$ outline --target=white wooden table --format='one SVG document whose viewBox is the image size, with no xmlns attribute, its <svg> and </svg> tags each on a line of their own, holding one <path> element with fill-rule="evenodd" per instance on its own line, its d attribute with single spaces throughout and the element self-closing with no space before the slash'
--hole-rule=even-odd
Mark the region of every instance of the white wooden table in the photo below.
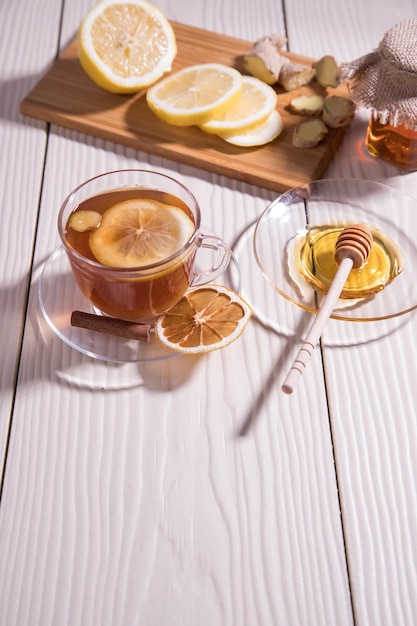
<svg viewBox="0 0 417 626">
<path fill-rule="evenodd" d="M 330 322 L 340 341 L 327 345 L 325 335 L 294 395 L 286 396 L 279 389 L 309 316 L 283 299 L 280 305 L 285 324 L 299 331 L 288 338 L 252 320 L 241 339 L 228 348 L 199 359 L 181 357 L 161 363 L 116 365 L 92 359 L 66 346 L 42 321 L 37 292 L 40 269 L 57 244 L 56 217 L 61 201 L 74 186 L 96 173 L 127 167 L 149 167 L 174 175 L 188 185 L 200 200 L 205 224 L 232 244 L 277 194 L 38 121 L 19 114 L 19 104 L 72 38 L 92 0 L 0 1 L 0 201 L 1 213 L 0 278 L 0 472 L 0 626 L 221 626 L 386 626 L 411 626 L 417 623 L 417 469 L 416 314 L 411 314 L 390 325 L 382 322 L 372 341 L 354 342 L 350 323 Z M 290 51 L 316 58 L 332 53 L 339 61 L 349 61 L 375 48 L 389 26 L 416 13 L 415 0 L 356 0 L 343 4 L 330 0 L 174 2 L 157 1 L 168 18 L 252 41 L 269 32 L 287 33 Z M 363 144 L 368 115 L 360 110 L 325 176 L 375 179 L 417 197 L 417 173 L 405 175 L 387 163 L 370 158 Z"/>
</svg>

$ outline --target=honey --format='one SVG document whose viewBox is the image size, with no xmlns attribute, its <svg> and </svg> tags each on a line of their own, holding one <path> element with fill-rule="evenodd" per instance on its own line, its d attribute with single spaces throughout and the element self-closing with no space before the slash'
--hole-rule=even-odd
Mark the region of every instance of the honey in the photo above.
<svg viewBox="0 0 417 626">
<path fill-rule="evenodd" d="M 386 32 L 377 49 L 351 62 L 344 65 L 342 73 L 344 79 L 350 81 L 349 86 L 352 99 L 358 106 L 362 106 L 371 111 L 371 119 L 368 126 L 366 141 L 370 154 L 385 160 L 403 170 L 410 172 L 417 170 L 417 18 L 410 18 L 396 24 Z"/>
<path fill-rule="evenodd" d="M 407 128 L 403 125 L 396 127 L 389 124 L 383 124 L 378 120 L 373 117 L 371 117 L 368 127 L 366 139 L 367 148 L 371 155 L 382 159 L 406 171 L 411 172 L 417 170 L 417 130 Z"/>
<path fill-rule="evenodd" d="M 395 245 L 390 239 L 379 232 L 372 231 L 373 239 L 372 249 L 367 260 L 360 268 L 352 269 L 340 295 L 341 299 L 352 299 L 365 298 L 377 294 L 403 270 L 401 256 Z M 334 258 L 336 242 L 341 232 L 347 226 L 330 225 L 312 228 L 306 235 L 304 243 L 300 246 L 297 260 L 298 270 L 313 288 L 320 293 L 326 294 L 337 271 L 338 266 Z"/>
</svg>

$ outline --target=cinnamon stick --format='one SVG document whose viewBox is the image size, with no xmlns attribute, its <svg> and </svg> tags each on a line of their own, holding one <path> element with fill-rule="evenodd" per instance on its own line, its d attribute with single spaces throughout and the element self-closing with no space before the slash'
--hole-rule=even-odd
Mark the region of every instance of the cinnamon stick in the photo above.
<svg viewBox="0 0 417 626">
<path fill-rule="evenodd" d="M 76 310 L 71 313 L 71 325 L 77 327 L 130 339 L 149 342 L 151 334 L 151 325 L 98 315 L 88 313 Z"/>
</svg>

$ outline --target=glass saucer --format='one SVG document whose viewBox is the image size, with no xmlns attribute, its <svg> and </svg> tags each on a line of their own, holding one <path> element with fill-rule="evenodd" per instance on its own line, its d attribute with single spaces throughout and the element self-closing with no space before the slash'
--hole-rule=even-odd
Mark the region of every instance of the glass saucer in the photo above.
<svg viewBox="0 0 417 626">
<path fill-rule="evenodd" d="M 292 189 L 284 193 L 271 203 L 257 221 L 253 235 L 254 255 L 262 274 L 278 293 L 291 302 L 312 313 L 317 313 L 323 296 L 304 277 L 294 260 L 297 255 L 297 241 L 306 239 L 309 233 L 325 228 L 343 228 L 352 223 L 366 223 L 377 238 L 381 237 L 394 250 L 403 269 L 378 292 L 370 296 L 353 299 L 340 298 L 331 316 L 335 319 L 361 322 L 383 320 L 399 316 L 417 308 L 417 281 L 415 275 L 417 264 L 417 248 L 411 236 L 417 232 L 417 200 L 381 183 L 356 179 L 324 179 Z"/>
<path fill-rule="evenodd" d="M 241 295 L 250 305 L 253 311 L 253 317 L 267 330 L 283 338 L 292 338 L 298 341 L 303 337 L 299 334 L 301 328 L 305 327 L 305 315 L 310 313 L 295 305 L 286 298 L 280 296 L 276 290 L 271 288 L 270 281 L 264 280 L 261 270 L 256 261 L 254 252 L 253 239 L 257 220 L 249 224 L 239 236 L 232 247 L 238 263 L 242 280 L 240 290 Z M 342 347 L 366 345 L 394 333 L 405 325 L 413 320 L 412 316 L 403 315 L 387 319 L 375 321 L 371 324 L 366 322 L 358 323 L 342 323 L 337 319 L 330 319 L 327 323 L 323 335 L 326 347 Z"/>
<path fill-rule="evenodd" d="M 95 312 L 90 302 L 81 294 L 74 280 L 64 247 L 60 245 L 50 256 L 45 263 L 41 273 L 38 288 L 39 301 L 41 310 L 46 321 L 55 334 L 64 342 L 72 348 L 92 358 L 115 363 L 141 363 L 161 361 L 178 357 L 180 353 L 168 349 L 159 342 L 153 333 L 149 342 L 122 338 L 71 326 L 71 314 L 74 309 L 90 313 Z M 229 267 L 221 278 L 226 287 L 229 282 L 238 287 L 240 283 L 240 270 L 233 254 Z"/>
</svg>

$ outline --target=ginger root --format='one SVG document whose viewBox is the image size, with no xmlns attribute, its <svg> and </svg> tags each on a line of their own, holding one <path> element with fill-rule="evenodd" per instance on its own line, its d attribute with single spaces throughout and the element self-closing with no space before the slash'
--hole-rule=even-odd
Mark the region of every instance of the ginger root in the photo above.
<svg viewBox="0 0 417 626">
<path fill-rule="evenodd" d="M 261 38 L 255 42 L 251 50 L 244 54 L 243 59 L 244 67 L 248 73 L 268 84 L 272 85 L 277 83 L 282 67 L 287 59 L 279 53 L 286 42 L 286 38 L 273 34 Z"/>
<path fill-rule="evenodd" d="M 323 109 L 324 102 L 325 100 L 323 96 L 314 94 L 302 94 L 292 99 L 289 103 L 288 107 L 292 112 L 300 115 L 317 116 L 321 114 Z"/>
<path fill-rule="evenodd" d="M 279 83 L 287 92 L 308 84 L 315 78 L 318 84 L 324 88 L 331 87 L 335 88 L 339 85 L 341 73 L 334 57 L 327 54 L 310 66 L 291 62 L 281 51 L 287 41 L 285 37 L 276 34 L 272 34 L 260 38 L 253 45 L 252 49 L 243 55 L 243 63 L 246 71 L 266 83 L 272 85 Z"/>
<path fill-rule="evenodd" d="M 316 75 L 315 77 L 317 81 L 323 88 L 330 87 L 334 88 L 338 86 L 340 82 L 340 69 L 337 64 L 333 56 L 329 55 L 325 55 L 324 57 L 312 64 L 316 71 Z"/>
<path fill-rule="evenodd" d="M 287 41 L 285 37 L 276 34 L 272 34 L 258 39 L 253 45 L 252 49 L 245 53 L 243 57 L 243 63 L 246 71 L 266 83 L 272 85 L 279 83 L 288 91 L 309 83 L 315 75 L 315 70 L 310 67 L 293 63 L 285 56 L 281 54 L 281 51 Z"/>
<path fill-rule="evenodd" d="M 317 103 L 316 115 L 322 112 L 322 119 L 312 118 L 304 120 L 298 124 L 294 130 L 292 140 L 293 145 L 298 148 L 311 148 L 316 146 L 325 136 L 328 132 L 328 128 L 336 128 L 347 125 L 352 121 L 355 111 L 355 105 L 352 100 L 338 95 L 333 95 L 322 99 L 322 109 L 319 109 L 319 103 Z M 293 99 L 290 103 L 290 108 L 303 114 L 307 114 L 307 108 L 305 102 L 307 102 L 312 98 L 320 98 L 320 96 L 307 96 L 303 95 Z"/>
<path fill-rule="evenodd" d="M 287 91 L 291 91 L 305 85 L 309 84 L 315 76 L 315 69 L 301 64 L 292 63 L 287 59 L 281 70 L 279 77 L 279 84 Z"/>
<path fill-rule="evenodd" d="M 319 119 L 314 118 L 305 120 L 299 123 L 294 130 L 292 141 L 293 146 L 297 148 L 313 148 L 323 139 L 328 132 L 327 126 Z"/>
<path fill-rule="evenodd" d="M 341 96 L 333 95 L 324 99 L 322 119 L 324 123 L 331 128 L 336 128 L 347 125 L 352 121 L 355 113 L 355 105 L 353 101 L 347 98 Z"/>
</svg>

